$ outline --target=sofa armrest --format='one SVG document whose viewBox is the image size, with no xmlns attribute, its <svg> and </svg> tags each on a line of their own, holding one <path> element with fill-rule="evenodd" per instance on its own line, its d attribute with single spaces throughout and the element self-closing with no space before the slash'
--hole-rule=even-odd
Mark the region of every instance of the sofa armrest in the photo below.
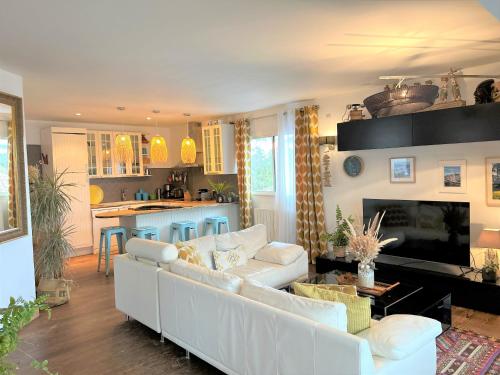
<svg viewBox="0 0 500 375">
<path fill-rule="evenodd" d="M 435 340 L 436 337 L 441 334 L 442 330 L 441 324 L 436 320 L 421 316 L 400 314 L 395 314 L 383 318 L 378 323 L 367 329 L 357 334 L 357 336 L 364 338 L 368 341 L 372 354 L 382 357 L 394 360 L 400 360 L 412 354 L 430 342 Z"/>
<path fill-rule="evenodd" d="M 292 263 L 298 259 L 302 255 L 304 251 L 303 247 L 295 244 L 291 244 L 279 242 L 275 242 L 270 243 L 258 250 L 254 258 L 255 259 L 261 261 L 283 265 L 288 265 Z"/>
</svg>

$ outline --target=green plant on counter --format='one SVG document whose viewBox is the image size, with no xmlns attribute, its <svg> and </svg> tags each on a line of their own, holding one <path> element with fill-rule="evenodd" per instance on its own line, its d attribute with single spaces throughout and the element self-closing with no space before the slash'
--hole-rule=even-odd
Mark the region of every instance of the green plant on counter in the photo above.
<svg viewBox="0 0 500 375">
<path fill-rule="evenodd" d="M 47 297 L 43 296 L 31 301 L 25 301 L 21 298 L 15 299 L 11 296 L 9 304 L 6 308 L 0 310 L 0 375 L 10 375 L 16 373 L 17 367 L 6 359 L 8 355 L 16 350 L 18 345 L 20 332 L 33 318 L 38 311 L 47 311 L 50 319 L 50 310 L 45 302 Z M 43 371 L 48 374 L 57 375 L 50 372 L 48 368 L 48 361 L 37 362 L 33 357 L 32 366 Z"/>
<path fill-rule="evenodd" d="M 208 182 L 213 191 L 217 194 L 222 194 L 228 190 L 232 188 L 232 186 L 230 183 L 224 182 L 214 182 L 210 180 L 208 180 Z"/>
<path fill-rule="evenodd" d="M 75 228 L 65 225 L 65 220 L 71 209 L 71 196 L 66 192 L 77 185 L 64 182 L 66 170 L 61 173 L 52 175 L 41 175 L 38 168 L 29 166 L 29 175 L 31 210 L 35 266 L 35 274 L 37 282 L 42 278 L 47 279 L 59 279 L 63 277 L 67 259 L 73 253 L 73 249 L 67 237 L 73 232 Z"/>
<path fill-rule="evenodd" d="M 346 233 L 349 229 L 346 221 L 344 220 L 342 212 L 338 204 L 336 207 L 336 228 L 334 232 L 324 234 L 321 238 L 322 240 L 330 242 L 334 246 L 340 247 L 344 247 L 348 245 L 348 239 Z M 355 222 L 351 215 L 346 219 L 351 223 Z"/>
</svg>

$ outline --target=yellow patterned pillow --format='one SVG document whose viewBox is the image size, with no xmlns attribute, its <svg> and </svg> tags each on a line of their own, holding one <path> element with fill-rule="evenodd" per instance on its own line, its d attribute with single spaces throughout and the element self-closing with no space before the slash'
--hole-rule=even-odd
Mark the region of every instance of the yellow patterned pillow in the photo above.
<svg viewBox="0 0 500 375">
<path fill-rule="evenodd" d="M 369 297 L 361 297 L 333 290 L 333 289 L 322 288 L 318 285 L 304 284 L 294 283 L 293 287 L 296 295 L 312 298 L 342 303 L 346 305 L 347 313 L 347 329 L 349 333 L 354 334 L 370 327 L 371 317 L 371 305 Z"/>
<path fill-rule="evenodd" d="M 178 258 L 186 261 L 189 263 L 195 264 L 204 267 L 206 267 L 199 253 L 193 245 L 186 245 L 180 242 L 175 245 L 178 249 Z"/>
<path fill-rule="evenodd" d="M 223 251 L 214 251 L 213 256 L 216 270 L 221 271 L 242 265 L 246 264 L 248 260 L 245 251 L 244 252 L 240 246 L 233 250 Z"/>
<path fill-rule="evenodd" d="M 331 290 L 344 293 L 351 295 L 357 296 L 357 289 L 355 285 L 350 285 L 328 284 L 319 284 L 297 283 L 293 283 L 294 290 L 296 285 L 300 290 L 301 294 L 299 295 L 305 296 L 311 298 L 320 299 L 319 295 L 316 291 L 321 289 L 326 290 Z"/>
</svg>

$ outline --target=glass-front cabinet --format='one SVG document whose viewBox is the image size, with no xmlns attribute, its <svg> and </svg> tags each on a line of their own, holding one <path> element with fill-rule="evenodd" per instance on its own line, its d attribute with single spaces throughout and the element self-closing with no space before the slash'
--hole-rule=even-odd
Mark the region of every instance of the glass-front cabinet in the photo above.
<svg viewBox="0 0 500 375">
<path fill-rule="evenodd" d="M 109 131 L 88 131 L 87 136 L 88 168 L 89 177 L 103 178 L 108 177 L 143 176 L 143 164 L 141 151 L 142 149 L 142 138 L 141 133 L 127 133 L 131 138 L 133 152 L 133 156 L 132 160 L 126 163 L 120 163 L 115 160 L 114 151 L 114 144 L 117 133 Z"/>
<path fill-rule="evenodd" d="M 221 123 L 212 125 L 212 124 L 202 126 L 204 165 L 204 174 L 236 174 L 234 132 L 234 126 L 231 124 L 226 124 Z"/>
</svg>

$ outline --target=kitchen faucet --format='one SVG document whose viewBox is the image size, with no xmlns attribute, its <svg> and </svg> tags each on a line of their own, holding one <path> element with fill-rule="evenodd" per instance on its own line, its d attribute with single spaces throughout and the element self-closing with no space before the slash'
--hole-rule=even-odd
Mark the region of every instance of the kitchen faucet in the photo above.
<svg viewBox="0 0 500 375">
<path fill-rule="evenodd" d="M 121 190 L 121 201 L 126 201 L 127 199 L 127 190 L 128 189 L 124 188 L 122 189 Z"/>
</svg>

